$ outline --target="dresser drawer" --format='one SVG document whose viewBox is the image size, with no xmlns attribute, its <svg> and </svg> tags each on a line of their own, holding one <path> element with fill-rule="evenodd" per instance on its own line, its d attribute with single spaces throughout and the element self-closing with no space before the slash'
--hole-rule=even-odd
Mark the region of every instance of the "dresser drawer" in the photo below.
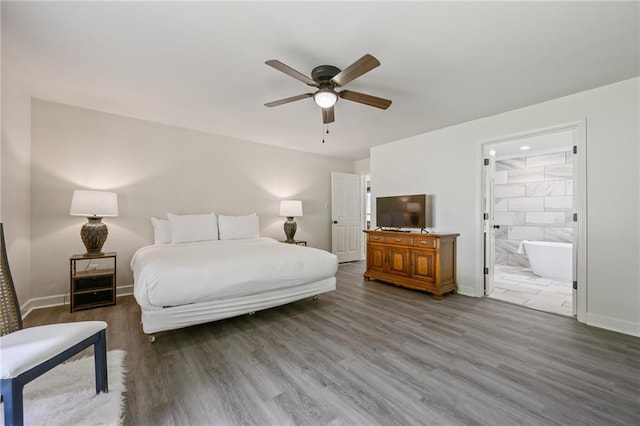
<svg viewBox="0 0 640 426">
<path fill-rule="evenodd" d="M 98 291 L 94 291 L 79 293 L 73 295 L 74 301 L 73 299 L 75 309 L 82 309 L 86 307 L 91 307 L 99 305 L 105 305 L 116 304 L 113 295 L 113 290 L 100 290 Z"/>
<path fill-rule="evenodd" d="M 395 245 L 410 246 L 412 245 L 413 239 L 412 237 L 408 236 L 387 236 L 386 239 L 386 243 Z"/>
<path fill-rule="evenodd" d="M 111 288 L 113 285 L 113 275 L 102 275 L 98 276 L 75 278 L 73 279 L 75 291 L 82 291 L 87 290 L 98 289 Z"/>
<path fill-rule="evenodd" d="M 413 245 L 415 247 L 430 248 L 434 249 L 437 248 L 437 240 L 433 238 L 414 238 Z"/>
<path fill-rule="evenodd" d="M 385 241 L 385 237 L 380 235 L 376 235 L 370 234 L 368 236 L 368 240 L 369 242 L 373 242 L 384 243 Z"/>
</svg>

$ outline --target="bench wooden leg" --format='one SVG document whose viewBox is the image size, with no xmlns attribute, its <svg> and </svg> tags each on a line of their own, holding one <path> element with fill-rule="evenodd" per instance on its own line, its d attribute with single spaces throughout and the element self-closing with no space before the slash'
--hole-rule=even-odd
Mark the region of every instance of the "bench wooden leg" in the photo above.
<svg viewBox="0 0 640 426">
<path fill-rule="evenodd" d="M 96 375 L 96 394 L 103 392 L 108 393 L 107 359 L 106 342 L 106 330 L 100 331 L 98 340 L 94 345 L 95 377 Z"/>
<path fill-rule="evenodd" d="M 0 391 L 3 397 L 4 413 L 4 418 L 5 426 L 23 426 L 23 384 L 21 384 L 19 380 L 13 379 L 6 379 L 1 380 Z"/>
</svg>

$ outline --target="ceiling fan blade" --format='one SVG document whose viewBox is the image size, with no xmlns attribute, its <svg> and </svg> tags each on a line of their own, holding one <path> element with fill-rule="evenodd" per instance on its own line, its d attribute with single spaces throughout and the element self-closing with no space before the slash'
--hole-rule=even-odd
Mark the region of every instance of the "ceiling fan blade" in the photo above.
<svg viewBox="0 0 640 426">
<path fill-rule="evenodd" d="M 323 124 L 326 124 L 331 123 L 335 121 L 334 114 L 334 107 L 332 106 L 327 108 L 322 108 L 322 112 Z"/>
<path fill-rule="evenodd" d="M 274 59 L 264 62 L 268 65 L 290 76 L 291 76 L 308 85 L 311 86 L 317 87 L 317 83 L 310 78 L 279 61 Z"/>
<path fill-rule="evenodd" d="M 267 103 L 263 104 L 268 107 L 273 107 L 292 102 L 311 97 L 313 96 L 313 93 L 305 93 L 307 94 L 303 94 L 285 98 Z"/>
<path fill-rule="evenodd" d="M 344 99 L 351 101 L 360 103 L 382 109 L 387 109 L 391 105 L 392 101 L 390 100 L 362 93 L 346 90 L 342 90 L 344 91 L 339 92 L 339 96 Z"/>
<path fill-rule="evenodd" d="M 362 75 L 370 71 L 380 65 L 380 63 L 376 58 L 369 54 L 365 54 L 365 55 L 333 77 L 331 81 L 337 86 L 342 86 Z"/>
</svg>

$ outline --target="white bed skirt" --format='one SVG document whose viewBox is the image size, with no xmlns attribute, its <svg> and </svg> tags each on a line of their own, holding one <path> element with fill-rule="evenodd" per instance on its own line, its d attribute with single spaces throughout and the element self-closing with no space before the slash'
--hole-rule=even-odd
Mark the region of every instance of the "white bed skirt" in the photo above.
<svg viewBox="0 0 640 426">
<path fill-rule="evenodd" d="M 336 277 L 332 277 L 322 280 L 289 288 L 274 290 L 253 295 L 223 300 L 219 300 L 162 308 L 141 307 L 143 331 L 148 334 L 190 326 L 228 318 L 269 308 L 289 303 L 336 289 Z"/>
</svg>

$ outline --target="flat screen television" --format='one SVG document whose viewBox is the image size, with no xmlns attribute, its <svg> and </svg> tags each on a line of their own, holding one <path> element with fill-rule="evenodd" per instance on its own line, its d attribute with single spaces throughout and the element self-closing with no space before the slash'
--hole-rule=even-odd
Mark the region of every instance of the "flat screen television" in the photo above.
<svg viewBox="0 0 640 426">
<path fill-rule="evenodd" d="M 380 197 L 376 197 L 376 226 L 383 228 L 391 228 L 395 229 L 406 228 L 416 228 L 420 229 L 432 227 L 432 195 L 418 194 L 420 195 L 411 195 Z"/>
</svg>

